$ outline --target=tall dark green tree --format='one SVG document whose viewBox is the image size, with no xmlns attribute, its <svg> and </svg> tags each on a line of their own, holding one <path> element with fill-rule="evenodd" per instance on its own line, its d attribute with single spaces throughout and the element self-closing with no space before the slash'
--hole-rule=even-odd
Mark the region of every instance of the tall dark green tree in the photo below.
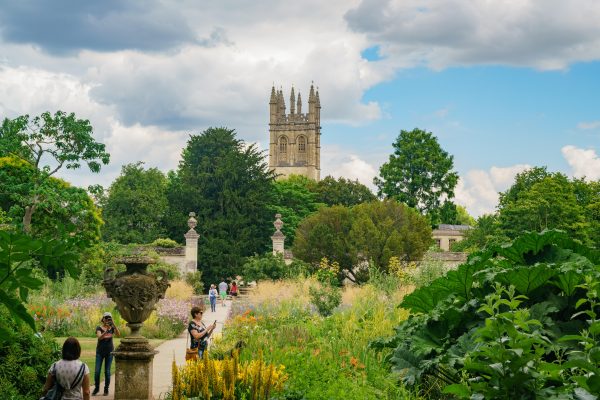
<svg viewBox="0 0 600 400">
<path fill-rule="evenodd" d="M 129 164 L 122 167 L 121 175 L 112 184 L 102 212 L 105 223 L 103 234 L 104 240 L 111 240 L 123 243 L 149 243 L 166 234 L 163 223 L 167 207 L 167 180 L 163 173 L 155 168 L 144 169 L 142 161 L 134 164 Z"/>
<path fill-rule="evenodd" d="M 274 175 L 268 168 L 264 155 L 253 145 L 247 145 L 236 137 L 235 131 L 227 128 L 209 128 L 199 135 L 192 135 L 183 151 L 177 174 L 169 176 L 169 221 L 170 237 L 178 240 L 186 226 L 185 222 L 190 211 L 197 212 L 198 225 L 196 229 L 200 235 L 198 250 L 198 264 L 203 273 L 203 280 L 208 284 L 216 282 L 222 278 L 240 273 L 245 258 L 256 253 L 260 254 L 267 250 L 270 240 L 268 232 L 272 232 L 273 215 L 269 207 L 271 203 L 271 191 Z"/>
<path fill-rule="evenodd" d="M 423 215 L 437 212 L 444 198 L 451 199 L 454 195 L 454 189 L 458 181 L 458 175 L 453 169 L 453 157 L 441 148 L 436 137 L 429 132 L 415 128 L 411 131 L 402 130 L 393 145 L 394 152 L 380 168 L 380 177 L 375 177 L 374 182 L 378 188 L 378 194 L 387 198 L 392 198 L 419 210 Z"/>
</svg>

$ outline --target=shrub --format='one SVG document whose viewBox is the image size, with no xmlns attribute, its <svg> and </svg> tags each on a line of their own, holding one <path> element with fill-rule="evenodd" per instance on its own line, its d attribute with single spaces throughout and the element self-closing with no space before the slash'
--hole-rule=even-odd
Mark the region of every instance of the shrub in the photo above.
<svg viewBox="0 0 600 400">
<path fill-rule="evenodd" d="M 506 246 L 497 246 L 471 254 L 467 262 L 405 297 L 400 306 L 411 311 L 411 317 L 397 328 L 395 337 L 374 342 L 373 346 L 380 349 L 393 348 L 393 357 L 388 357 L 395 371 L 402 372 L 403 381 L 409 385 L 423 384 L 433 378 L 448 392 L 460 398 L 517 398 L 522 399 L 545 398 L 590 398 L 600 390 L 600 319 L 600 251 L 584 247 L 560 230 L 525 234 Z"/>
<path fill-rule="evenodd" d="M 202 271 L 196 271 L 194 272 L 186 273 L 184 277 L 186 283 L 192 287 L 194 294 L 198 295 L 202 295 L 204 291 L 204 284 L 202 281 Z"/>
<path fill-rule="evenodd" d="M 328 316 L 332 314 L 334 309 L 340 305 L 342 298 L 341 291 L 338 287 L 320 284 L 322 285 L 317 285 L 309 287 L 309 292 L 312 304 L 314 305 L 321 316 Z"/>
<path fill-rule="evenodd" d="M 173 248 L 181 246 L 175 241 L 171 239 L 167 238 L 158 238 L 151 243 L 151 246 L 157 247 L 168 248 Z"/>
<path fill-rule="evenodd" d="M 283 256 L 279 254 L 275 255 L 268 253 L 261 256 L 256 255 L 248 257 L 242 268 L 242 275 L 245 282 L 248 282 L 264 280 L 274 280 L 283 278 L 286 268 Z"/>
<path fill-rule="evenodd" d="M 194 289 L 188 282 L 180 280 L 175 280 L 170 282 L 170 287 L 166 289 L 165 298 L 170 299 L 175 299 L 180 300 L 189 301 L 194 293 Z"/>
<path fill-rule="evenodd" d="M 8 315 L 4 307 L 0 307 L 0 324 L 7 329 L 8 337 L 3 337 L 0 341 L 0 389 L 2 399 L 21 400 L 39 399 L 41 389 L 45 381 L 49 369 L 52 363 L 60 359 L 60 350 L 51 336 L 45 334 L 41 337 L 36 336 L 29 327 L 14 322 Z"/>
</svg>

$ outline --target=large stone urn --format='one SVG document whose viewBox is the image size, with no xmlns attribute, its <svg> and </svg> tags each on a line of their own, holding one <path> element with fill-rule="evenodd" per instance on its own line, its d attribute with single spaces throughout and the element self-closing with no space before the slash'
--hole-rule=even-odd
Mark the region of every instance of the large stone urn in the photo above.
<svg viewBox="0 0 600 400">
<path fill-rule="evenodd" d="M 113 353 L 116 361 L 115 394 L 114 400 L 153 400 L 152 387 L 152 377 L 153 359 L 156 352 L 150 345 L 148 340 L 139 333 L 144 321 L 150 316 L 155 307 L 156 303 L 163 298 L 169 283 L 165 272 L 160 270 L 155 274 L 147 271 L 147 266 L 155 262 L 149 257 L 125 257 L 115 261 L 126 266 L 126 271 L 115 274 L 115 270 L 111 268 L 106 269 L 102 283 L 106 290 L 108 297 L 112 298 L 123 319 L 127 321 L 127 325 L 131 330 L 130 334 L 121 340 L 120 344 Z"/>
</svg>

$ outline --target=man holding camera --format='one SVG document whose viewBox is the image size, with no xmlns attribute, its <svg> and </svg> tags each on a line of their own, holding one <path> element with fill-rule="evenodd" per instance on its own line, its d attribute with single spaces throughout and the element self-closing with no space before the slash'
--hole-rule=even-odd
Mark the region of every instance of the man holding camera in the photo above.
<svg viewBox="0 0 600 400">
<path fill-rule="evenodd" d="M 104 362 L 105 373 L 104 390 L 104 395 L 107 397 L 109 390 L 111 371 L 111 366 L 113 357 L 111 353 L 114 351 L 113 336 L 114 335 L 120 336 L 120 332 L 114 323 L 110 312 L 104 312 L 101 322 L 102 325 L 96 327 L 96 333 L 98 340 L 96 349 L 95 372 L 94 378 L 95 380 L 95 388 L 92 395 L 97 395 L 99 391 L 100 379 L 102 364 Z"/>
</svg>

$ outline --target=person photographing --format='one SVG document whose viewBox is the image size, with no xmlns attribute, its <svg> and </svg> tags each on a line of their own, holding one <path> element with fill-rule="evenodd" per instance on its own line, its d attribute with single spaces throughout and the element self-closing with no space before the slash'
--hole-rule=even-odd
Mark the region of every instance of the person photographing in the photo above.
<svg viewBox="0 0 600 400">
<path fill-rule="evenodd" d="M 208 339 L 216 327 L 217 320 L 207 328 L 202 321 L 202 316 L 203 312 L 201 308 L 195 305 L 191 310 L 192 319 L 188 326 L 188 331 L 190 335 L 190 349 L 197 349 L 198 353 L 198 358 L 202 359 L 204 352 L 208 346 Z"/>
<path fill-rule="evenodd" d="M 95 387 L 92 395 L 97 395 L 99 391 L 101 369 L 104 362 L 105 379 L 104 384 L 104 396 L 108 395 L 111 375 L 111 366 L 113 358 L 112 352 L 114 351 L 113 336 L 115 335 L 120 336 L 120 332 L 114 323 L 110 312 L 105 312 L 101 320 L 101 325 L 96 327 L 97 342 L 94 379 Z"/>
</svg>

